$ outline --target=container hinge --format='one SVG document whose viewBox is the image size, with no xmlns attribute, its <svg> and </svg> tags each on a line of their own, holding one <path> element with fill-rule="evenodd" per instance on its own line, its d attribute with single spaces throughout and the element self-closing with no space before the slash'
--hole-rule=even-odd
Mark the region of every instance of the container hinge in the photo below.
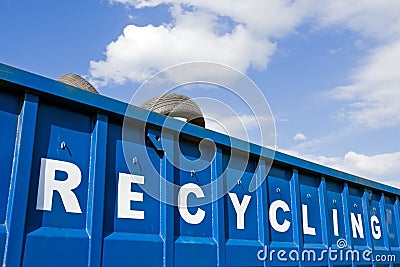
<svg viewBox="0 0 400 267">
<path fill-rule="evenodd" d="M 161 134 L 159 130 L 151 129 L 153 128 L 148 128 L 147 135 L 147 136 L 149 140 L 157 151 L 162 152 L 164 151 L 162 145 L 161 138 Z"/>
<path fill-rule="evenodd" d="M 370 189 L 365 189 L 366 197 L 367 200 L 369 205 L 371 205 L 372 201 L 372 190 Z"/>
</svg>

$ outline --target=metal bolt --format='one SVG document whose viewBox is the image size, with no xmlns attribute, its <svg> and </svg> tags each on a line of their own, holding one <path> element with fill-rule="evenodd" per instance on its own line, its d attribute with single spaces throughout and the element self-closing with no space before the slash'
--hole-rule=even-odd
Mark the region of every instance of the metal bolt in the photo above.
<svg viewBox="0 0 400 267">
<path fill-rule="evenodd" d="M 308 199 L 311 199 L 311 194 L 308 194 L 306 195 Z"/>
<path fill-rule="evenodd" d="M 276 191 L 278 193 L 280 193 L 280 188 L 277 188 Z"/>
<path fill-rule="evenodd" d="M 132 161 L 134 165 L 135 164 L 137 163 L 137 157 L 133 157 Z"/>
<path fill-rule="evenodd" d="M 242 184 L 242 181 L 239 179 L 237 183 L 238 184 Z"/>
<path fill-rule="evenodd" d="M 63 151 L 66 147 L 66 143 L 63 141 L 62 140 L 60 147 Z"/>
<path fill-rule="evenodd" d="M 375 214 L 376 211 L 376 208 L 374 206 L 372 210 Z"/>
<path fill-rule="evenodd" d="M 359 206 L 356 204 L 354 204 L 354 208 L 357 208 Z"/>
<path fill-rule="evenodd" d="M 333 199 L 333 204 L 336 204 L 337 200 L 336 202 L 336 199 Z"/>
<path fill-rule="evenodd" d="M 192 178 L 195 174 L 195 171 L 193 170 L 191 170 L 191 176 Z"/>
</svg>

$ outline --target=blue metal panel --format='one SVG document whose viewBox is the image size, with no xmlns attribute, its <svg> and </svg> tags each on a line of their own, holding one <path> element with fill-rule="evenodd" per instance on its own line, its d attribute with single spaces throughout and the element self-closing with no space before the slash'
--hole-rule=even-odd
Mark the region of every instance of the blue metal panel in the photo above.
<svg viewBox="0 0 400 267">
<path fill-rule="evenodd" d="M 0 168 L 0 222 L 2 225 L 5 223 L 7 202 L 8 196 L 8 192 L 10 181 L 12 167 L 12 163 L 13 157 L 9 156 L 14 154 L 15 141 L 18 117 L 19 110 L 20 98 L 7 93 L 0 92 L 0 119 L 1 123 L 0 140 L 0 148 L 1 146 L 0 160 L 1 163 Z"/>
<path fill-rule="evenodd" d="M 0 254 L 1 252 L 4 258 L 4 253 L 6 241 L 7 230 L 5 226 L 4 227 L 0 227 L 0 246 L 1 244 L 0 250 Z M 3 258 L 2 259 L 3 261 Z"/>
<path fill-rule="evenodd" d="M 399 222 L 400 224 L 399 217 L 399 201 L 397 197 L 390 197 L 390 198 L 386 196 L 385 199 L 385 216 L 387 228 L 387 231 L 388 245 L 392 254 L 396 255 L 396 258 L 400 258 L 400 252 L 399 235 L 400 231 Z"/>
<path fill-rule="evenodd" d="M 365 226 L 365 222 L 367 222 L 366 215 L 364 214 L 363 205 L 363 201 L 362 196 L 363 198 L 364 189 L 362 188 L 356 188 L 351 186 L 350 188 L 349 186 L 349 195 L 348 200 L 349 214 L 346 215 L 350 218 L 352 217 L 351 213 L 357 219 L 358 219 L 360 215 L 362 219 L 357 221 Z M 351 224 L 350 222 L 349 228 L 351 232 L 352 245 L 357 249 L 362 249 L 366 247 L 367 247 L 367 241 L 366 237 L 367 231 L 363 230 L 364 237 L 362 238 L 360 233 L 356 232 L 358 231 L 353 231 L 353 227 L 352 229 Z M 356 235 L 356 237 L 353 236 Z"/>
<path fill-rule="evenodd" d="M 0 255 L 4 255 L 5 244 L 7 231 L 6 226 L 6 216 L 9 192 L 12 168 L 13 158 L 14 150 L 15 144 L 17 126 L 20 100 L 20 97 L 6 93 L 0 92 L 0 119 L 1 123 L 0 138 L 0 145 L 1 149 L 0 154 L 0 163 L 1 161 L 0 170 Z"/>
<path fill-rule="evenodd" d="M 175 234 L 174 261 L 174 266 L 209 266 L 210 262 L 217 263 L 217 243 L 213 236 L 212 225 L 213 206 L 211 203 L 203 205 L 198 205 L 198 200 L 192 193 L 188 197 L 188 212 L 194 215 L 199 208 L 205 212 L 205 216 L 203 220 L 200 224 L 191 224 L 183 219 L 177 207 L 175 208 L 174 217 L 175 226 L 174 233 Z M 212 179 L 211 174 L 211 167 L 204 159 L 200 158 L 200 153 L 195 144 L 186 141 L 182 141 L 178 144 L 183 154 L 178 157 L 178 161 L 176 165 L 181 169 L 175 168 L 175 183 L 182 186 L 189 183 L 193 183 L 199 186 L 203 186 L 210 183 Z M 204 190 L 204 194 L 209 196 L 213 193 L 209 190 Z M 211 155 L 207 155 L 209 160 L 211 160 Z M 201 169 L 204 164 L 207 168 Z M 188 161 L 190 163 L 183 163 Z M 199 171 L 193 171 L 200 169 Z"/>
<path fill-rule="evenodd" d="M 237 224 L 237 214 L 234 208 L 232 201 L 229 195 L 225 196 L 225 212 L 226 216 L 225 220 L 226 238 L 226 264 L 229 266 L 262 266 L 263 263 L 256 258 L 258 257 L 243 257 L 242 254 L 253 255 L 257 255 L 258 250 L 263 249 L 263 244 L 261 240 L 261 234 L 258 225 L 260 221 L 262 224 L 262 219 L 258 220 L 258 218 L 264 218 L 263 210 L 256 208 L 262 206 L 262 198 L 257 196 L 262 193 L 262 186 L 252 193 L 248 191 L 251 180 L 256 170 L 255 162 L 251 160 L 242 176 L 240 171 L 233 168 L 229 169 L 227 175 L 227 184 L 236 183 L 236 185 L 228 192 L 236 194 L 239 203 L 243 203 L 245 195 L 246 196 L 251 198 L 244 216 L 244 229 L 238 229 Z"/>
<path fill-rule="evenodd" d="M 291 183 L 292 175 L 289 170 L 274 168 L 272 168 L 268 176 L 268 190 L 267 194 L 268 198 L 268 207 L 274 200 L 282 200 L 286 202 L 289 206 L 292 202 L 292 198 L 291 189 L 293 189 Z M 292 248 L 297 246 L 294 243 L 294 225 L 293 221 L 295 220 L 294 213 L 292 212 L 284 212 L 279 210 L 277 214 L 277 218 L 278 222 L 283 222 L 285 219 L 292 223 L 288 231 L 283 233 L 277 231 L 269 227 L 271 246 L 273 247 L 282 244 L 283 247 L 288 246 Z"/>
<path fill-rule="evenodd" d="M 307 220 L 308 222 L 308 227 L 314 229 L 315 235 L 308 234 L 304 234 L 303 237 L 304 246 L 306 247 L 307 245 L 315 247 L 316 244 L 322 244 L 322 219 L 321 221 L 322 216 L 320 210 L 320 206 L 323 205 L 320 201 L 319 196 L 319 189 L 321 182 L 321 178 L 305 175 L 299 175 L 301 204 L 307 207 L 307 212 L 308 218 L 304 218 L 305 214 L 302 213 L 302 221 Z"/>
<path fill-rule="evenodd" d="M 108 133 L 107 168 L 107 177 L 106 182 L 104 235 L 103 258 L 103 266 L 135 266 L 139 263 L 144 266 L 159 266 L 163 264 L 163 241 L 160 234 L 161 230 L 160 219 L 161 213 L 161 203 L 147 195 L 139 185 L 133 183 L 130 191 L 143 193 L 143 202 L 131 202 L 131 209 L 144 211 L 144 219 L 118 218 L 117 205 L 117 201 L 119 174 L 124 173 L 144 176 L 144 183 L 155 187 L 160 188 L 159 172 L 162 167 L 160 158 L 156 152 L 152 149 L 146 150 L 148 151 L 151 162 L 146 161 L 147 155 L 143 154 L 143 150 L 139 149 L 140 143 L 140 138 L 144 138 L 144 134 L 132 128 L 133 136 L 132 142 L 124 144 L 125 154 L 131 156 L 127 167 L 127 162 L 125 161 L 121 138 L 121 127 L 114 124 L 110 124 Z M 157 173 L 152 172 L 152 166 L 156 167 Z M 135 164 L 132 158 L 136 158 Z"/>
<path fill-rule="evenodd" d="M 321 207 L 324 207 L 323 199 L 321 199 L 321 195 L 319 192 L 323 190 L 324 183 L 323 183 L 321 178 L 314 176 L 302 174 L 299 175 L 301 207 L 302 215 L 302 227 L 303 249 L 311 249 L 316 252 L 317 255 L 320 255 L 322 250 L 327 249 L 327 244 L 324 243 L 323 236 L 327 229 L 323 226 L 324 220 L 322 213 Z M 323 264 L 327 265 L 328 259 L 326 258 L 316 262 L 314 260 L 306 261 L 305 266 L 317 266 Z M 309 232 L 305 232 L 304 226 L 310 229 Z M 307 222 L 305 226 L 303 222 Z"/>
<path fill-rule="evenodd" d="M 92 117 L 87 115 L 52 106 L 48 103 L 41 103 L 39 106 L 33 158 L 32 176 L 29 195 L 27 215 L 25 230 L 26 237 L 24 259 L 24 265 L 49 266 L 59 265 L 70 266 L 88 264 L 88 250 L 89 238 L 86 230 L 87 208 L 87 197 L 89 178 L 90 151 L 93 128 Z M 36 201 L 38 197 L 39 175 L 42 158 L 57 160 L 73 163 L 81 169 L 82 180 L 79 186 L 74 190 L 82 212 L 78 213 L 67 212 L 60 195 L 54 193 L 51 211 L 41 210 L 36 209 Z M 61 181 L 67 179 L 65 172 L 56 172 L 56 179 Z M 39 257 L 36 255 L 45 255 L 49 253 L 55 257 Z M 66 250 L 70 249 L 71 253 L 65 254 Z"/>
<path fill-rule="evenodd" d="M 6 219 L 8 234 L 6 244 L 5 258 L 3 262 L 7 265 L 12 266 L 17 266 L 21 264 L 23 241 L 24 243 L 24 230 L 27 206 L 28 192 L 30 185 L 30 175 L 33 151 L 34 137 L 38 105 L 38 97 L 30 94 L 25 94 L 21 111 L 18 119 L 18 123 L 16 143 L 14 154 L 13 170 L 11 176 L 10 192 L 9 196 Z"/>
<path fill-rule="evenodd" d="M 100 266 L 102 257 L 103 222 L 104 208 L 105 175 L 106 167 L 104 163 L 106 161 L 108 117 L 102 114 L 98 114 L 96 120 L 92 136 L 91 147 L 89 183 L 88 196 L 88 217 L 86 222 L 87 224 L 87 230 L 90 238 L 89 243 L 89 255 L 88 266 Z"/>
<path fill-rule="evenodd" d="M 226 250 L 225 239 L 226 241 L 225 232 L 225 227 L 224 223 L 225 221 L 224 202 L 224 198 L 221 198 L 213 203 L 213 235 L 215 239 L 218 244 L 217 249 L 218 253 L 217 258 L 217 266 L 226 266 Z M 223 171 L 227 168 L 223 162 L 223 151 L 221 148 L 217 148 L 214 159 L 211 166 L 211 172 L 212 181 L 216 183 L 212 189 L 214 194 L 223 188 L 223 184 L 216 182 L 218 178 L 223 174 Z"/>
<path fill-rule="evenodd" d="M 343 199 L 344 189 L 344 184 L 335 183 L 331 181 L 327 181 L 326 185 L 327 195 L 327 204 L 328 210 L 327 214 L 328 218 L 328 228 L 327 230 L 330 235 L 330 245 L 337 249 L 336 245 L 339 239 L 349 240 L 349 236 L 346 235 L 345 215 Z M 337 220 L 338 224 L 337 229 L 337 235 L 335 235 L 334 230 L 334 210 L 336 210 L 335 217 L 337 214 Z"/>
<path fill-rule="evenodd" d="M 174 170 L 173 166 L 169 163 L 168 159 L 164 156 L 161 163 L 161 177 L 166 178 L 161 180 L 160 189 L 160 199 L 164 201 L 161 205 L 161 230 L 160 232 L 164 242 L 163 247 L 163 266 L 173 266 L 174 260 L 174 220 L 172 219 L 174 215 L 174 206 L 166 204 L 166 201 L 171 193 L 166 191 L 166 182 L 174 182 Z M 165 133 L 165 138 L 164 143 L 166 151 L 173 151 L 174 143 L 174 136 L 171 134 Z"/>
<path fill-rule="evenodd" d="M 381 233 L 381 237 L 379 238 L 375 238 L 372 236 L 371 240 L 371 244 L 374 249 L 377 250 L 384 250 L 386 251 L 388 249 L 386 241 L 387 234 L 387 230 L 384 216 L 382 213 L 381 207 L 384 208 L 384 198 L 385 197 L 380 194 L 373 193 L 370 198 L 371 199 L 367 199 L 367 203 L 368 205 L 367 209 L 368 213 L 368 223 L 370 227 L 370 232 L 371 231 L 377 231 L 372 229 L 371 228 L 377 228 L 379 227 Z M 373 224 L 372 226 L 370 220 L 372 216 L 376 216 L 378 218 L 379 222 Z"/>
</svg>

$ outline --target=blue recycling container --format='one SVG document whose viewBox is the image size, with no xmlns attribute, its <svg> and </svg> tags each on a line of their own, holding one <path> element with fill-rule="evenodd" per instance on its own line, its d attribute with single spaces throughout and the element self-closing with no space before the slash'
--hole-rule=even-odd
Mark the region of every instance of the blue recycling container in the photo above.
<svg viewBox="0 0 400 267">
<path fill-rule="evenodd" d="M 400 266 L 400 217 L 399 200 L 400 190 L 297 158 L 238 140 L 231 142 L 231 137 L 176 120 L 165 126 L 166 117 L 99 95 L 95 94 L 8 66 L 0 64 L 0 252 L 4 266 Z M 176 163 L 186 159 L 205 165 L 200 171 L 180 167 Z M 199 141 L 208 139 L 215 147 L 199 152 Z M 253 181 L 261 181 L 254 191 L 250 186 Z M 124 123 L 128 120 L 130 124 L 124 138 Z M 248 153 L 249 157 L 241 157 L 241 152 Z M 239 164 L 228 164 L 232 160 Z"/>
</svg>

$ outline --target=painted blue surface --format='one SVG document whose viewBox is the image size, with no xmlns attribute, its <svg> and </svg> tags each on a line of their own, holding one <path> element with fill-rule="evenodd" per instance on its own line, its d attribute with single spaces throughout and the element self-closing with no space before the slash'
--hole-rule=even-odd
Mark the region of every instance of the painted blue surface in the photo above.
<svg viewBox="0 0 400 267">
<path fill-rule="evenodd" d="M 11 176 L 13 160 L 12 156 L 14 153 L 16 134 L 15 130 L 18 122 L 19 102 L 19 98 L 0 92 L 0 120 L 2 125 L 0 133 L 0 146 L 4 153 L 0 154 L 0 230 L 0 255 L 3 255 L 5 246 L 7 229 L 6 231 L 6 216 Z"/>
<path fill-rule="evenodd" d="M 127 108 L 126 104 L 81 90 L 4 65 L 0 65 L 0 161 L 0 253 L 4 265 L 13 266 L 352 266 L 350 261 L 325 259 L 318 262 L 283 262 L 274 257 L 266 261 L 259 261 L 256 253 L 265 248 L 285 251 L 311 249 L 321 251 L 329 247 L 336 248 L 338 239 L 345 239 L 351 248 L 361 251 L 368 249 L 380 254 L 393 255 L 400 261 L 400 190 L 276 152 L 272 169 L 266 174 L 265 165 L 272 151 L 252 144 L 249 149 L 252 154 L 261 156 L 261 165 L 256 169 L 256 158 L 250 158 L 243 174 L 235 164 L 229 165 L 230 156 L 226 148 L 232 145 L 227 136 L 191 125 L 184 125 L 182 132 L 186 137 L 177 142 L 175 129 L 180 129 L 183 123 L 179 121 L 168 123 L 170 131 L 163 136 L 164 142 L 158 141 L 159 129 L 166 117 L 133 107 L 131 118 L 136 123 L 147 121 L 150 125 L 145 134 L 140 127 L 129 127 L 129 142 L 122 141 L 122 118 Z M 230 193 L 235 193 L 240 204 L 245 196 L 251 198 L 244 216 L 244 229 L 237 229 L 237 215 L 229 194 L 211 203 L 195 205 L 199 200 L 192 195 L 188 195 L 189 211 L 193 215 L 199 207 L 206 212 L 200 224 L 191 224 L 183 219 L 178 208 L 152 198 L 144 188 L 151 189 L 164 201 L 177 193 L 167 191 L 167 182 L 183 185 L 190 182 L 201 186 L 214 181 L 225 170 L 225 180 L 204 191 L 204 195 L 213 195 L 231 185 Z M 61 195 L 54 190 L 51 211 L 37 209 L 37 201 L 42 158 L 74 163 L 81 172 L 81 181 L 74 191 L 82 213 L 67 212 Z M 143 195 L 143 202 L 129 201 L 130 209 L 144 211 L 144 219 L 123 218 L 119 216 L 118 189 L 122 174 L 132 174 L 144 177 L 146 188 L 132 182 L 130 190 Z M 173 151 L 173 160 L 182 163 L 200 158 L 197 141 L 206 137 L 216 142 L 216 150 L 206 150 L 199 163 L 208 165 L 203 170 L 193 173 L 188 169 L 175 168 L 168 160 L 165 151 Z M 279 200 L 286 202 L 291 212 L 277 210 L 276 218 L 279 223 L 290 221 L 290 227 L 282 233 L 271 226 L 269 211 L 271 204 Z M 361 215 L 365 238 L 353 238 L 351 213 Z M 315 235 L 304 235 L 302 205 L 308 208 L 308 225 L 315 230 Z M 254 172 L 258 180 L 267 177 L 258 189 L 252 192 L 247 191 Z M 376 216 L 380 223 L 381 237 L 377 239 L 372 235 L 374 225 L 370 223 L 371 216 Z M 333 208 L 338 210 L 338 236 L 333 233 Z M 69 178 L 67 173 L 60 171 L 55 173 L 55 179 L 62 182 Z M 235 148 L 239 150 L 247 146 L 243 141 L 237 141 Z M 356 266 L 379 266 L 361 260 Z M 237 154 L 236 163 L 247 160 Z M 178 146 L 182 154 L 177 153 Z"/>
<path fill-rule="evenodd" d="M 80 103 L 92 108 L 103 112 L 107 114 L 120 115 L 125 115 L 128 105 L 122 102 L 99 95 L 94 94 L 63 84 L 51 79 L 34 74 L 0 63 L 0 80 L 6 81 L 27 87 L 29 91 L 33 91 L 40 95 L 44 95 L 48 97 L 60 97 L 65 100 L 70 100 L 76 103 Z M 339 178 L 346 181 L 370 187 L 378 188 L 380 190 L 399 195 L 400 189 L 389 186 L 326 167 L 276 151 L 275 158 L 277 161 L 326 175 Z M 192 125 L 188 124 L 182 128 L 183 123 L 177 119 L 168 124 L 172 130 L 180 128 L 182 133 L 196 136 L 200 138 L 210 138 L 218 144 L 230 146 L 232 138 L 222 134 Z M 133 119 L 141 121 L 146 121 L 151 124 L 161 126 L 165 120 L 166 117 L 153 113 L 149 115 L 148 111 L 132 106 L 129 107 L 132 109 L 129 113 Z M 255 154 L 264 156 L 268 158 L 273 154 L 270 149 L 258 146 L 254 144 L 250 144 L 250 152 Z M 247 150 L 248 145 L 243 141 L 237 140 L 235 143 L 238 149 Z"/>
<path fill-rule="evenodd" d="M 23 248 L 24 238 L 24 231 L 26 220 L 26 214 L 29 190 L 30 182 L 30 175 L 32 164 L 33 153 L 34 135 L 36 124 L 38 105 L 38 97 L 27 92 L 24 97 L 20 99 L 23 103 L 19 114 L 18 123 L 16 129 L 16 144 L 14 152 L 13 164 L 7 210 L 6 221 L 6 227 L 7 235 L 5 249 L 7 257 L 5 256 L 3 261 L 5 265 L 14 266 L 20 265 L 22 261 L 21 253 Z"/>
</svg>

